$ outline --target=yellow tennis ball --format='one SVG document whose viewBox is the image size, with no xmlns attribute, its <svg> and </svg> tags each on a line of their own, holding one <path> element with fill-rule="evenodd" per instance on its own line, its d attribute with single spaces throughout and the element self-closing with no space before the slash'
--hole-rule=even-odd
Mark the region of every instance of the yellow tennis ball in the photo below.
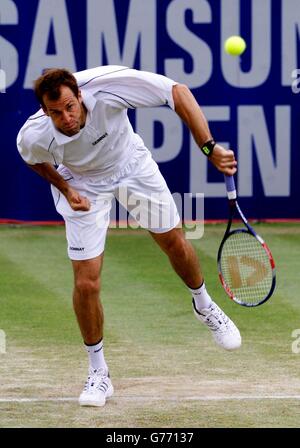
<svg viewBox="0 0 300 448">
<path fill-rule="evenodd" d="M 244 39 L 242 37 L 238 36 L 232 36 L 228 38 L 227 38 L 224 44 L 224 48 L 226 52 L 227 53 L 233 56 L 238 56 L 242 54 L 245 51 L 246 47 L 246 43 Z"/>
</svg>

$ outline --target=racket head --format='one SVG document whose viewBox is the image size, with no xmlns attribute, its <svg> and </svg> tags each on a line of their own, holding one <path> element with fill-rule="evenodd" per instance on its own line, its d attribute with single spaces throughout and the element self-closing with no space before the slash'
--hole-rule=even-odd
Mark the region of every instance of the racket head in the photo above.
<svg viewBox="0 0 300 448">
<path fill-rule="evenodd" d="M 270 250 L 262 238 L 248 225 L 247 228 L 241 228 L 230 231 L 226 233 L 221 243 L 218 253 L 218 268 L 220 281 L 225 291 L 232 300 L 240 305 L 248 307 L 254 307 L 265 303 L 271 296 L 275 288 L 276 280 L 275 265 L 273 257 Z"/>
</svg>

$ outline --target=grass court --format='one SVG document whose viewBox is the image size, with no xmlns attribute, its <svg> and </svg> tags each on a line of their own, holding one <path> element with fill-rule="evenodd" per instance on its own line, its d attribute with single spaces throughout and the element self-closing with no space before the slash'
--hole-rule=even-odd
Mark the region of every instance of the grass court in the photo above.
<svg viewBox="0 0 300 448">
<path fill-rule="evenodd" d="M 255 228 L 266 240 L 274 255 L 277 272 L 277 287 L 274 295 L 266 304 L 250 310 L 231 302 L 219 284 L 216 262 L 216 253 L 225 228 L 225 224 L 205 225 L 203 238 L 192 241 L 199 255 L 210 294 L 239 327 L 243 340 L 242 348 L 235 352 L 227 352 L 216 346 L 208 329 L 195 319 L 192 311 L 190 294 L 181 281 L 173 272 L 166 257 L 146 232 L 141 230 L 109 230 L 102 276 L 102 300 L 105 312 L 105 330 L 104 349 L 116 393 L 103 408 L 81 408 L 77 401 L 87 374 L 87 358 L 72 308 L 72 290 L 73 274 L 66 253 L 64 227 L 0 227 L 0 327 L 6 335 L 6 353 L 0 353 L 0 427 L 61 427 L 136 428 L 140 427 L 177 428 L 298 427 L 300 399 L 300 329 L 298 339 L 291 333 L 300 327 L 299 275 L 300 269 L 300 224 L 256 224 Z"/>
</svg>

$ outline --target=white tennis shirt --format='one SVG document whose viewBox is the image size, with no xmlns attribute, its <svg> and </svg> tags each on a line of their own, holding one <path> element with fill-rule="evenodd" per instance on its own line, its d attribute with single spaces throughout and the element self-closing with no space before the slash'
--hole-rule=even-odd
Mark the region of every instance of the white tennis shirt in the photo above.
<svg viewBox="0 0 300 448">
<path fill-rule="evenodd" d="M 147 151 L 142 139 L 134 132 L 127 116 L 127 109 L 134 109 L 138 107 L 150 107 L 166 105 L 174 109 L 172 89 L 176 82 L 164 76 L 120 66 L 102 66 L 73 74 L 76 78 L 83 97 L 83 102 L 87 109 L 86 126 L 78 133 L 70 138 L 56 129 L 50 117 L 44 114 L 42 109 L 28 118 L 17 136 L 17 147 L 24 161 L 29 164 L 34 164 L 46 162 L 56 165 L 62 164 L 75 173 L 82 174 L 97 174 L 104 178 L 117 174 L 134 158 L 139 156 L 140 151 Z"/>
</svg>

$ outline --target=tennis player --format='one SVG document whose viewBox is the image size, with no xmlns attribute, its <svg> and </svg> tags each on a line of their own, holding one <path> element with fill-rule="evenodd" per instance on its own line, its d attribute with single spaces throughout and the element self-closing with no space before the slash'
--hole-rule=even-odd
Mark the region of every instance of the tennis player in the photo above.
<svg viewBox="0 0 300 448">
<path fill-rule="evenodd" d="M 112 199 L 117 198 L 128 210 L 142 227 L 146 228 L 159 246 L 167 255 L 174 269 L 189 289 L 192 296 L 193 311 L 198 320 L 210 329 L 216 343 L 225 349 L 234 350 L 241 346 L 241 336 L 236 326 L 213 301 L 206 289 L 202 272 L 193 246 L 185 238 L 184 233 L 179 225 L 180 219 L 175 203 L 163 177 L 140 136 L 134 132 L 127 116 L 128 109 L 166 105 L 175 111 L 188 126 L 196 142 L 215 167 L 229 176 L 235 173 L 237 164 L 233 153 L 214 142 L 206 120 L 192 93 L 186 86 L 160 75 L 119 66 L 103 66 L 73 74 L 63 69 L 49 69 L 34 82 L 34 91 L 42 108 L 27 120 L 19 132 L 17 139 L 18 149 L 26 164 L 50 183 L 56 209 L 65 219 L 69 258 L 72 262 L 74 277 L 73 305 L 89 359 L 89 374 L 78 403 L 87 406 L 102 406 L 114 392 L 103 350 L 103 310 L 100 300 L 100 277 L 103 260 L 106 236 Z M 129 200 L 124 201 L 124 190 L 128 199 L 132 197 L 140 201 L 139 214 Z"/>
</svg>

